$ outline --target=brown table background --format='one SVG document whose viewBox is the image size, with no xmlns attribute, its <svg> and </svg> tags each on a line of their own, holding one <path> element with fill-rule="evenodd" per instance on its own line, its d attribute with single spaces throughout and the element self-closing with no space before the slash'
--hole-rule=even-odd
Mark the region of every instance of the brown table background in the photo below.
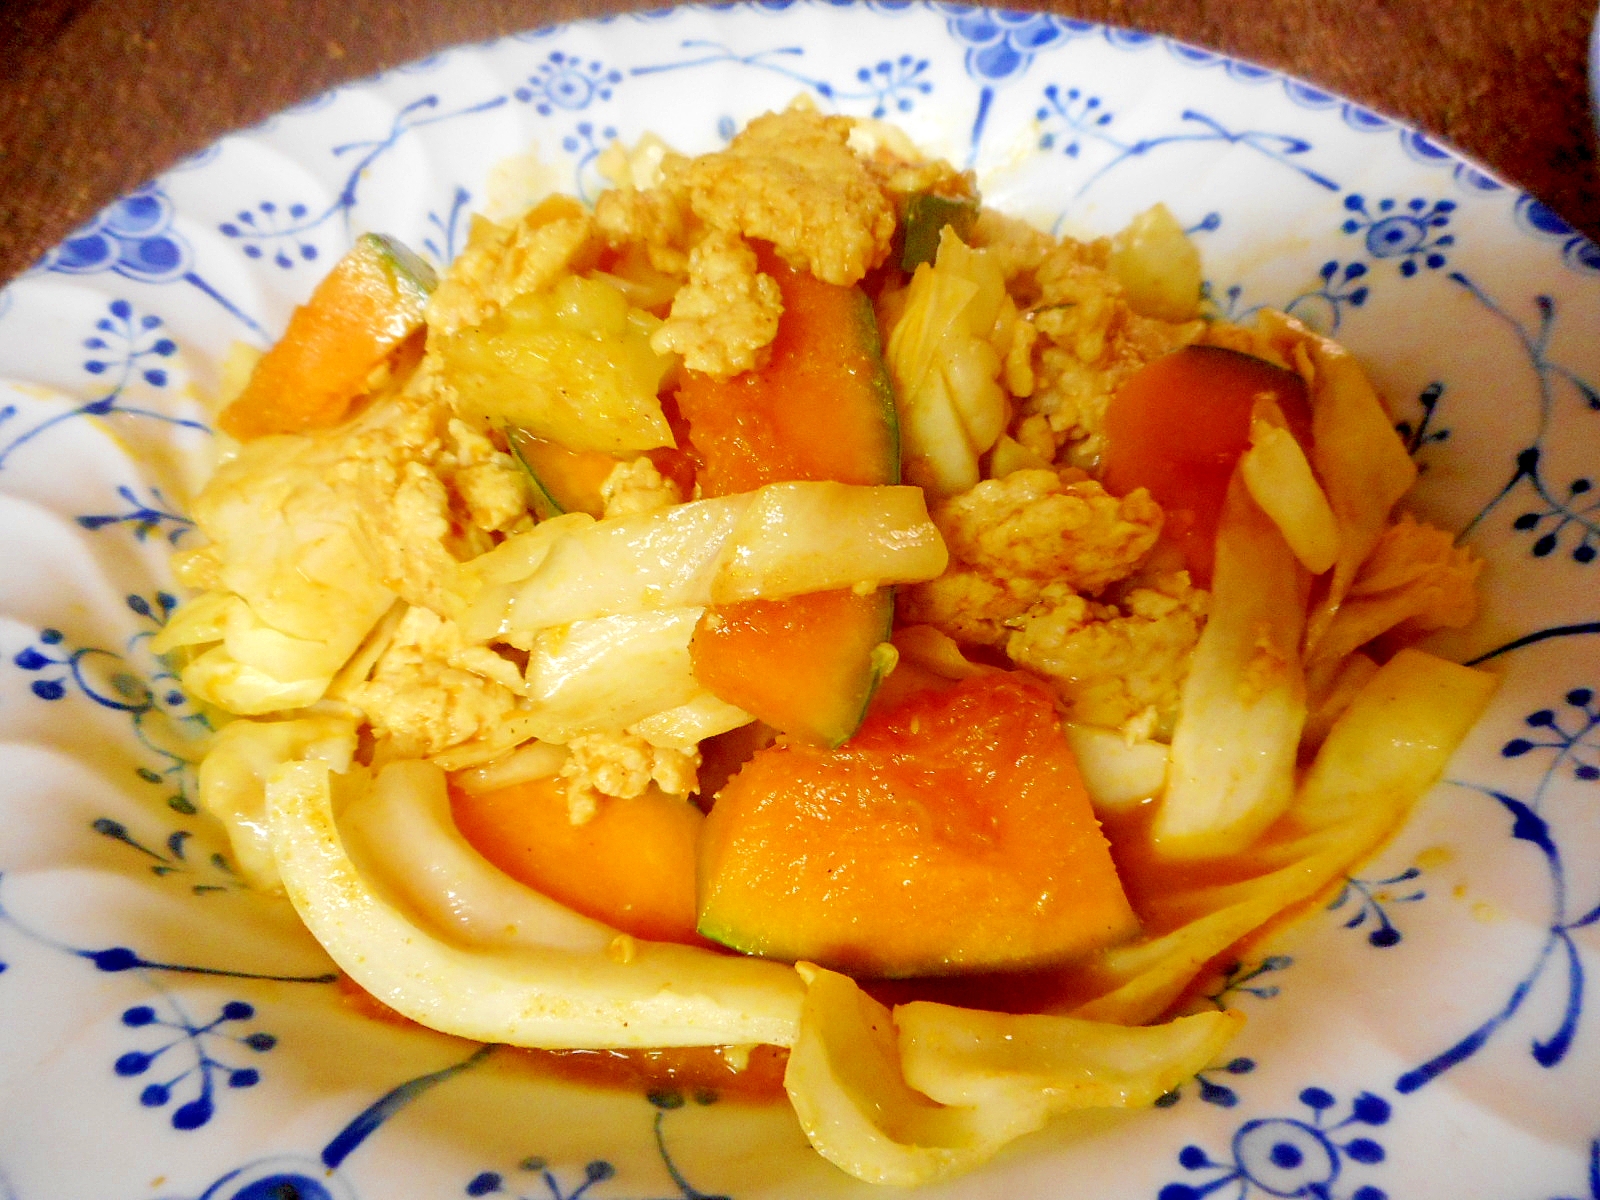
<svg viewBox="0 0 1600 1200">
<path fill-rule="evenodd" d="M 329 87 L 455 44 L 566 19 L 648 6 L 628 0 L 0 0 L 0 283 L 12 277 L 106 203 L 219 136 Z M 1587 40 L 1596 0 L 1051 0 L 1016 4 L 1163 33 L 1285 70 L 1419 127 L 1488 165 L 1500 176 L 1534 193 L 1577 227 L 1600 241 L 1600 186 L 1586 80 Z"/>
</svg>

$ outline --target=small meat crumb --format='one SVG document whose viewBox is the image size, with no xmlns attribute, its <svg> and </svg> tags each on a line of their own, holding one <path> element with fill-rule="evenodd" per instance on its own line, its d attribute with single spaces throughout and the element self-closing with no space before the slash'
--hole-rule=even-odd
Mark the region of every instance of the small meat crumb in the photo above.
<svg viewBox="0 0 1600 1200">
<path fill-rule="evenodd" d="M 501 226 L 475 215 L 466 246 L 447 271 L 429 301 L 426 320 L 432 335 L 448 335 L 464 327 L 479 325 L 517 295 L 539 291 L 592 254 L 599 244 L 593 218 L 577 202 L 555 196 L 528 211 L 514 226 Z"/>
<path fill-rule="evenodd" d="M 954 559 L 1002 580 L 1058 581 L 1081 593 L 1094 593 L 1129 575 L 1154 544 L 1162 526 L 1162 511 L 1142 488 L 1122 498 L 1112 497 L 1099 483 L 1064 472 L 1037 468 L 1016 471 L 1000 479 L 987 480 L 937 506 L 932 515 Z"/>
<path fill-rule="evenodd" d="M 402 617 L 389 644 L 377 661 L 369 679 L 352 688 L 348 699 L 365 713 L 376 734 L 389 739 L 397 758 L 427 757 L 476 738 L 486 737 L 516 711 L 523 684 L 515 665 L 485 647 L 467 645 L 457 625 L 424 607 L 411 607 Z"/>
<path fill-rule="evenodd" d="M 620 463 L 612 469 L 600 488 L 606 519 L 654 511 L 682 501 L 678 488 L 672 481 L 663 477 L 649 458 L 642 456 L 634 460 Z"/>
<path fill-rule="evenodd" d="M 682 181 L 687 159 L 665 150 L 648 174 L 630 170 L 630 181 L 600 194 L 593 212 L 597 230 L 608 245 L 615 249 L 642 246 L 651 265 L 657 270 L 679 277 L 687 270 L 689 246 L 701 228 L 689 205 L 688 192 Z"/>
<path fill-rule="evenodd" d="M 775 280 L 758 270 L 756 254 L 738 235 L 724 230 L 713 230 L 695 246 L 689 257 L 689 279 L 674 298 L 668 319 L 651 336 L 651 347 L 657 354 L 679 353 L 689 369 L 724 378 L 760 367 L 775 335 L 783 308 L 781 293 Z"/>
<path fill-rule="evenodd" d="M 1041 608 L 1022 617 L 1006 642 L 1007 655 L 1018 665 L 1042 675 L 1052 683 L 1069 721 L 1125 729 L 1135 736 L 1170 735 L 1192 652 L 1203 624 L 1210 594 L 1192 587 L 1186 572 L 1176 571 L 1129 589 L 1113 603 L 1090 602 L 1079 597 L 1052 608 Z"/>
<path fill-rule="evenodd" d="M 453 417 L 447 425 L 447 443 L 450 462 L 441 464 L 441 472 L 460 497 L 473 524 L 484 531 L 504 531 L 521 522 L 528 512 L 525 476 L 510 455 L 497 449 L 487 436 L 459 419 Z"/>
<path fill-rule="evenodd" d="M 894 206 L 871 171 L 848 146 L 853 121 L 841 116 L 824 116 L 803 107 L 757 117 L 722 151 L 693 160 L 686 173 L 693 210 L 709 226 L 772 242 L 779 256 L 796 269 L 807 270 L 823 281 L 845 286 L 855 283 L 887 257 L 897 223 Z"/>
<path fill-rule="evenodd" d="M 655 746 L 634 734 L 619 730 L 574 737 L 568 744 L 571 755 L 559 774 L 568 780 L 567 793 L 569 820 L 577 826 L 595 817 L 602 797 L 632 798 L 643 794 L 653 782 L 666 794 L 686 796 L 696 790 L 700 754 L 698 749 L 681 750 Z"/>
</svg>

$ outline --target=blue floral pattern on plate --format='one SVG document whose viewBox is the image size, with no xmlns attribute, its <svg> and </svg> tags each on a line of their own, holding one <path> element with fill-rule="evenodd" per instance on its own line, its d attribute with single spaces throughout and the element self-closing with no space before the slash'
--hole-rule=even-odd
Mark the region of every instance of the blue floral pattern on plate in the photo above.
<svg viewBox="0 0 1600 1200">
<path fill-rule="evenodd" d="M 859 1195 L 864 1191 L 808 1153 L 787 1111 L 671 1094 L 600 1093 L 540 1076 L 513 1056 L 370 1022 L 343 1009 L 327 964 L 278 901 L 243 888 L 214 826 L 195 810 L 193 767 L 205 723 L 145 644 L 174 606 L 165 556 L 193 530 L 185 510 L 211 447 L 194 395 L 213 393 L 232 342 L 266 343 L 356 234 L 379 228 L 445 264 L 461 249 L 472 209 L 507 210 L 529 174 L 592 198 L 603 148 L 653 131 L 691 153 L 719 145 L 749 116 L 803 94 L 825 110 L 896 120 L 932 150 L 975 170 L 992 200 L 1055 229 L 1104 233 L 1163 199 L 1202 247 L 1216 310 L 1240 320 L 1270 305 L 1337 334 L 1367 360 L 1423 473 L 1417 504 L 1489 559 L 1489 612 L 1449 648 L 1506 676 L 1495 707 L 1405 829 L 1304 918 L 1219 970 L 1198 1003 L 1244 1010 L 1251 1023 L 1229 1055 L 1128 1123 L 1088 1136 L 1036 1138 L 950 1190 L 980 1200 L 1051 1189 L 1162 1200 L 1293 1195 L 1338 1200 L 1431 1195 L 1600 1199 L 1600 1032 L 1591 982 L 1600 945 L 1600 602 L 1593 561 L 1599 551 L 1600 251 L 1544 206 L 1419 133 L 1306 82 L 1159 37 L 1061 17 L 946 3 L 763 0 L 549 27 L 431 58 L 325 95 L 219 143 L 106 209 L 0 295 L 0 539 L 15 568 L 0 585 L 0 701 L 9 716 L 0 827 L 0 1197 L 162 1196 L 175 1200 L 390 1198 Z"/>
</svg>

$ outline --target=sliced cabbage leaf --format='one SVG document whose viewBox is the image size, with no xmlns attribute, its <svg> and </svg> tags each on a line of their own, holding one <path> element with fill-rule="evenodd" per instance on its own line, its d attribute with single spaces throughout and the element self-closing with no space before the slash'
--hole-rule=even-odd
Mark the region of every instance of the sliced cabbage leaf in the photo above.
<svg viewBox="0 0 1600 1200">
<path fill-rule="evenodd" d="M 234 720 L 217 732 L 198 770 L 199 803 L 202 808 L 220 820 L 229 834 L 235 865 L 252 887 L 272 893 L 282 889 L 272 850 L 266 810 L 266 781 L 278 767 L 292 761 L 320 761 L 339 772 L 349 770 L 357 745 L 356 721 L 348 716 L 316 715 L 294 720 L 278 721 Z"/>
<path fill-rule="evenodd" d="M 1238 471 L 1228 487 L 1218 531 L 1210 611 L 1182 690 L 1180 711 L 1173 737 L 1167 784 L 1150 830 L 1159 854 L 1171 858 L 1217 857 L 1239 852 L 1285 810 L 1293 796 L 1296 754 L 1306 709 L 1300 647 L 1309 580 L 1275 525 L 1254 502 Z"/>
<path fill-rule="evenodd" d="M 1334 663 L 1313 664 L 1307 671 L 1308 714 L 1301 740 L 1301 760 L 1315 753 L 1323 744 L 1334 723 L 1379 668 L 1379 664 L 1366 654 L 1357 651 Z"/>
<path fill-rule="evenodd" d="M 222 591 L 206 591 L 184 603 L 152 641 L 152 649 L 161 654 L 189 650 L 188 660 L 180 670 L 180 678 L 192 695 L 235 714 L 250 716 L 309 706 L 323 696 L 360 641 L 351 644 L 355 623 L 340 629 L 336 621 L 328 639 L 305 639 L 286 634 L 267 625 L 240 596 Z"/>
<path fill-rule="evenodd" d="M 889 334 L 885 355 L 895 386 L 906 479 L 938 497 L 967 491 L 979 481 L 979 459 L 1004 432 L 1010 410 L 999 377 L 1016 312 L 999 265 L 987 251 L 969 248 L 948 224 L 941 231 L 936 261 L 916 266 L 900 317 Z"/>
<path fill-rule="evenodd" d="M 1097 814 L 1126 814 L 1161 792 L 1166 781 L 1170 754 L 1170 746 L 1151 740 L 1130 738 L 1121 730 L 1068 722 L 1063 727 L 1077 762 L 1086 788 Z"/>
<path fill-rule="evenodd" d="M 1381 401 L 1357 360 L 1337 343 L 1317 335 L 1292 318 L 1268 310 L 1260 318 L 1263 331 L 1308 383 L 1312 410 L 1313 464 L 1338 524 L 1338 553 L 1328 591 L 1308 618 L 1305 639 L 1308 652 L 1314 649 L 1341 605 L 1359 569 L 1383 533 L 1394 505 L 1415 482 L 1417 470 Z"/>
<path fill-rule="evenodd" d="M 253 439 L 221 466 L 193 502 L 195 521 L 210 543 L 201 553 L 214 567 L 214 586 L 183 605 L 151 644 L 156 653 L 188 650 L 190 659 L 179 675 L 191 694 L 236 714 L 253 715 L 308 706 L 323 696 L 337 672 L 394 603 L 396 597 L 372 568 L 352 513 L 329 481 L 346 447 L 345 438 L 280 435 Z"/>
<path fill-rule="evenodd" d="M 664 1047 L 694 1045 L 793 1044 L 805 989 L 793 969 L 783 964 L 723 955 L 694 947 L 643 942 L 619 934 L 602 950 L 578 950 L 549 946 L 484 947 L 461 944 L 382 894 L 350 858 L 334 816 L 332 774 L 325 763 L 301 762 L 282 765 L 267 781 L 267 808 L 273 848 L 287 894 L 310 931 L 352 980 L 392 1009 L 431 1028 L 470 1039 L 549 1048 Z"/>
<path fill-rule="evenodd" d="M 1244 1021 L 1238 1013 L 1210 1012 L 1145 1030 L 1059 1016 L 988 1013 L 922 1001 L 887 1009 L 848 977 L 804 963 L 797 966 L 808 987 L 799 1033 L 786 1070 L 785 1087 L 803 1128 L 817 1151 L 843 1170 L 867 1182 L 908 1186 L 938 1181 L 985 1162 L 1006 1143 L 1041 1126 L 1053 1115 L 1080 1108 L 1145 1106 L 1211 1063 Z"/>
<path fill-rule="evenodd" d="M 367 788 L 361 788 L 338 818 L 350 855 L 370 882 L 381 884 L 457 943 L 486 947 L 517 946 L 602 953 L 616 937 L 616 930 L 571 910 L 499 871 L 471 846 L 454 826 L 444 772 L 430 762 L 398 761 L 384 768 Z"/>
<path fill-rule="evenodd" d="M 343 648 L 345 658 L 396 598 L 373 570 L 348 507 L 328 481 L 348 447 L 345 438 L 280 435 L 252 440 L 219 467 L 193 504 L 194 519 L 211 544 L 209 552 L 219 564 L 219 590 L 240 596 L 265 626 L 289 636 Z"/>
<path fill-rule="evenodd" d="M 531 634 L 544 628 L 600 617 L 759 598 L 778 599 L 815 591 L 925 580 L 942 573 L 948 558 L 942 539 L 929 519 L 921 491 L 911 487 L 870 487 L 818 481 L 771 484 L 751 492 L 702 500 L 596 522 L 572 513 L 554 534 L 544 526 L 508 540 L 472 568 L 482 585 L 462 626 L 476 640 Z"/>
<path fill-rule="evenodd" d="M 536 735 L 543 740 L 563 743 L 578 735 L 618 729 L 690 702 L 704 690 L 694 677 L 688 647 L 703 607 L 689 607 L 654 610 L 586 620 L 540 630 L 534 637 L 527 671 Z"/>
<path fill-rule="evenodd" d="M 1393 824 L 1413 801 L 1441 776 L 1451 755 L 1483 712 L 1499 683 L 1497 676 L 1410 648 L 1398 652 L 1369 679 L 1329 732 L 1301 788 L 1292 815 L 1297 824 L 1314 830 L 1375 812 Z"/>
<path fill-rule="evenodd" d="M 1164 204 L 1157 204 L 1135 216 L 1126 227 L 1113 236 L 1106 269 L 1125 291 L 1129 305 L 1139 315 L 1178 323 L 1195 317 L 1201 293 L 1202 275 L 1200 255 L 1180 223 Z"/>
<path fill-rule="evenodd" d="M 805 1134 L 819 1154 L 854 1177 L 873 1183 L 912 1186 L 955 1175 L 987 1161 L 1007 1142 L 1040 1126 L 1046 1115 L 1040 1107 L 950 1107 L 939 1104 L 909 1086 L 902 1076 L 895 1028 L 889 1009 L 862 991 L 849 977 L 805 963 L 796 966 L 807 986 L 798 1031 L 785 1072 L 784 1086 Z"/>
<path fill-rule="evenodd" d="M 1403 513 L 1396 522 L 1385 529 L 1355 577 L 1339 610 L 1330 618 L 1308 660 L 1308 671 L 1323 663 L 1337 663 L 1359 647 L 1394 629 L 1415 637 L 1440 628 L 1462 628 L 1475 618 L 1478 606 L 1475 584 L 1483 564 L 1467 548 L 1455 545 L 1452 535 Z"/>
<path fill-rule="evenodd" d="M 622 454 L 675 444 L 656 393 L 673 359 L 651 349 L 651 336 L 661 325 L 660 319 L 631 305 L 623 291 L 608 280 L 567 274 L 547 289 L 517 295 L 478 324 L 456 330 L 441 343 L 443 377 L 457 389 L 459 411 L 496 423 L 509 423 L 574 450 Z"/>
<path fill-rule="evenodd" d="M 751 715 L 715 697 L 695 678 L 689 652 L 690 641 L 704 608 L 688 607 L 630 613 L 542 629 L 533 635 L 527 671 L 529 708 L 512 719 L 520 737 L 533 736 L 544 742 L 566 743 L 581 735 L 628 729 L 657 745 L 690 750 L 702 739 L 748 723 Z"/>
<path fill-rule="evenodd" d="M 1291 865 L 1233 886 L 1229 895 L 1185 896 L 1191 907 L 1205 912 L 1165 934 L 1109 950 L 1085 970 L 1085 978 L 1099 994 L 1071 1009 L 1073 1017 L 1124 1024 L 1141 1024 L 1155 1019 L 1172 1007 L 1206 964 L 1284 909 L 1315 894 L 1375 843 L 1355 829 L 1346 836 L 1324 844 L 1319 854 L 1299 856 Z"/>
<path fill-rule="evenodd" d="M 550 777 L 557 774 L 569 759 L 570 753 L 565 746 L 530 740 L 510 752 L 492 760 L 455 773 L 452 777 L 452 786 L 469 793 L 482 793 Z"/>
<path fill-rule="evenodd" d="M 1229 884 L 1176 889 L 1149 903 L 1144 914 L 1156 935 L 1106 951 L 1084 968 L 1085 987 L 1097 994 L 1074 1009 L 1074 1016 L 1137 1024 L 1156 1018 L 1180 997 L 1204 965 L 1284 910 L 1317 894 L 1384 841 L 1417 798 L 1439 779 L 1452 753 L 1482 712 L 1497 683 L 1496 677 L 1412 649 L 1398 653 L 1365 684 L 1331 730 L 1287 814 L 1248 855 L 1258 873 Z"/>
<path fill-rule="evenodd" d="M 752 715 L 704 690 L 682 705 L 652 715 L 629 726 L 628 730 L 656 747 L 689 750 L 705 739 L 725 733 L 750 723 L 753 719 Z"/>
<path fill-rule="evenodd" d="M 893 1011 L 904 1077 L 912 1087 L 943 1104 L 1007 1106 L 1020 1110 L 1038 1104 L 1051 1113 L 1091 1107 L 1142 1107 L 1150 1104 L 1213 1063 L 1244 1023 L 1244 1015 L 1230 1010 L 1204 1012 L 1155 1026 L 1136 1027 L 1064 1016 L 996 1013 L 921 1001 L 898 1006 Z"/>
<path fill-rule="evenodd" d="M 1251 445 L 1240 459 L 1239 470 L 1256 504 L 1272 519 L 1300 562 L 1312 575 L 1319 575 L 1333 567 L 1338 555 L 1338 530 L 1333 511 L 1298 441 L 1285 425 L 1257 418 L 1251 424 Z"/>
<path fill-rule="evenodd" d="M 712 603 L 725 604 L 754 599 L 782 599 L 801 594 L 854 587 L 866 591 L 883 584 L 915 582 L 941 575 L 949 559 L 942 537 L 928 518 L 923 490 L 909 486 L 856 487 L 825 481 L 771 484 L 756 491 L 738 521 L 710 585 Z"/>
</svg>

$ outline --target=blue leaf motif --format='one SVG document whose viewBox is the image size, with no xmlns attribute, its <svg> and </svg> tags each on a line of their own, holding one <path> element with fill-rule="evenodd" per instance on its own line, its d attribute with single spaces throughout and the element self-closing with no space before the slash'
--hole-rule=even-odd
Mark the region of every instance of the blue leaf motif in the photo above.
<svg viewBox="0 0 1600 1200">
<path fill-rule="evenodd" d="M 1555 854 L 1555 847 L 1551 840 L 1548 823 L 1524 803 L 1503 793 L 1495 793 L 1494 797 L 1513 815 L 1512 838 L 1530 842 L 1537 846 L 1548 855 Z"/>
</svg>

